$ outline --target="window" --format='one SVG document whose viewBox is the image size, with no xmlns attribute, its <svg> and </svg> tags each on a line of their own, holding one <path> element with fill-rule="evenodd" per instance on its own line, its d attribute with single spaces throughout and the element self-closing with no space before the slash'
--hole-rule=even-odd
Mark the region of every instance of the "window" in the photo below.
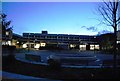
<svg viewBox="0 0 120 81">
<path fill-rule="evenodd" d="M 6 35 L 9 35 L 9 32 L 7 30 Z"/>
</svg>

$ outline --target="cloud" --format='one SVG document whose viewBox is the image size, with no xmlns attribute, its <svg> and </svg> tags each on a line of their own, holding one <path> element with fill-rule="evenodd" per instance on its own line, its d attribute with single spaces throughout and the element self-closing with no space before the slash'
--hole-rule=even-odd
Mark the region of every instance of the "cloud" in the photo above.
<svg viewBox="0 0 120 81">
<path fill-rule="evenodd" d="M 96 32 L 98 32 L 97 36 L 98 35 L 109 33 L 112 33 L 112 31 L 106 29 L 102 30 L 100 30 L 97 28 L 93 26 L 89 27 L 83 26 L 80 28 L 83 28 L 89 31 Z"/>
<path fill-rule="evenodd" d="M 82 26 L 81 28 L 86 28 L 86 26 Z"/>
<path fill-rule="evenodd" d="M 85 28 L 86 30 L 94 32 L 98 31 L 99 30 L 95 27 L 93 26 L 89 27 L 83 26 L 80 28 Z"/>
<path fill-rule="evenodd" d="M 96 27 L 90 27 L 88 28 L 85 29 L 95 32 L 98 31 Z"/>
</svg>

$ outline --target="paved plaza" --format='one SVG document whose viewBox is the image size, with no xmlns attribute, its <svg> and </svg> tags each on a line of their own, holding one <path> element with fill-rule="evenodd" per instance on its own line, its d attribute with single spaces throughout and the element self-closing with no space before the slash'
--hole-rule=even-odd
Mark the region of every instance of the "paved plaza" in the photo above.
<svg viewBox="0 0 120 81">
<path fill-rule="evenodd" d="M 42 64 L 47 65 L 47 59 L 50 55 L 54 55 L 69 56 L 75 56 L 73 57 L 78 56 L 78 57 L 81 56 L 90 56 L 95 57 L 101 61 L 99 63 L 104 60 L 112 60 L 113 59 L 113 55 L 111 54 L 102 54 L 98 51 L 81 51 L 77 50 L 67 51 L 69 50 L 63 51 L 55 51 L 41 50 L 31 50 L 31 51 L 24 53 L 16 53 L 16 59 L 20 60 L 21 61 L 28 62 L 36 64 Z M 26 61 L 25 54 L 29 54 L 41 56 L 41 62 L 34 62 L 27 60 Z M 116 59 L 120 59 L 120 55 L 116 57 L 118 58 Z M 82 67 L 84 66 L 79 66 Z"/>
<path fill-rule="evenodd" d="M 27 80 L 32 81 L 33 80 L 46 81 L 62 81 L 60 80 L 56 80 L 44 78 L 39 78 L 41 77 L 37 78 L 39 77 L 27 76 L 19 74 L 13 73 L 2 71 L 0 71 L 0 78 L 2 76 L 1 80 L 2 79 L 13 79 L 25 81 Z"/>
<path fill-rule="evenodd" d="M 113 55 L 112 54 L 106 55 L 108 54 L 102 54 L 98 51 L 93 52 L 95 51 L 80 51 L 76 50 L 72 51 L 74 50 L 70 51 L 55 51 L 41 50 L 30 50 L 29 52 L 17 53 L 15 55 L 16 59 L 20 61 L 27 62 L 33 64 L 31 63 L 36 64 L 40 64 L 47 65 L 47 57 L 51 55 L 56 55 L 71 56 L 95 56 L 95 57 L 100 59 L 101 60 L 111 60 L 113 59 Z M 3 73 L 1 70 L 0 73 L 3 75 L 0 75 L 1 76 L 6 79 L 36 79 L 43 80 L 52 81 L 52 80 L 45 78 L 40 78 L 28 76 L 21 75 L 19 74 L 11 73 L 3 71 Z M 25 59 L 25 54 L 29 54 L 41 56 L 41 62 L 33 62 Z M 70 68 L 68 67 L 79 68 L 86 68 L 86 66 L 76 66 L 71 65 L 71 66 L 66 65 L 66 66 L 63 67 L 67 67 Z M 89 68 L 102 68 L 99 66 L 87 66 Z M 116 57 L 118 58 L 116 59 L 120 59 L 120 55 Z"/>
</svg>

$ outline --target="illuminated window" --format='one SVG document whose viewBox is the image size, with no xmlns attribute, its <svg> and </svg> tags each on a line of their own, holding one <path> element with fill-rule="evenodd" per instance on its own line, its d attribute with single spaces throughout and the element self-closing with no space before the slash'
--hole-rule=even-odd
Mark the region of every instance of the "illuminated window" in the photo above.
<svg viewBox="0 0 120 81">
<path fill-rule="evenodd" d="M 17 45 L 19 43 L 17 40 Z"/>
<path fill-rule="evenodd" d="M 120 43 L 120 41 L 117 41 L 117 43 Z"/>
<path fill-rule="evenodd" d="M 36 48 L 38 49 L 40 46 L 40 44 L 37 44 L 33 47 Z"/>
<path fill-rule="evenodd" d="M 45 47 L 46 45 L 46 43 L 40 43 L 41 48 L 42 47 Z"/>
<path fill-rule="evenodd" d="M 94 45 L 90 45 L 90 50 L 94 50 Z"/>
<path fill-rule="evenodd" d="M 11 45 L 11 41 L 8 41 L 8 45 Z"/>
<path fill-rule="evenodd" d="M 6 35 L 9 35 L 9 32 L 6 32 Z"/>
<path fill-rule="evenodd" d="M 27 45 L 25 44 L 23 44 L 23 48 L 27 48 Z"/>
<path fill-rule="evenodd" d="M 73 48 L 77 45 L 71 44 L 70 43 L 70 47 Z"/>
<path fill-rule="evenodd" d="M 86 45 L 80 45 L 79 48 L 80 46 L 80 50 L 86 50 Z"/>
<path fill-rule="evenodd" d="M 99 49 L 99 45 L 95 45 L 95 49 Z"/>
</svg>

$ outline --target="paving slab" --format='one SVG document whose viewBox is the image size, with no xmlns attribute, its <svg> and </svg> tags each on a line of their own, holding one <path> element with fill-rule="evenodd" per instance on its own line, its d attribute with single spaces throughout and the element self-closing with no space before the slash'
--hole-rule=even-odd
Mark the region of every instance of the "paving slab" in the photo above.
<svg viewBox="0 0 120 81">
<path fill-rule="evenodd" d="M 0 74 L 0 76 L 4 77 L 6 79 L 20 79 L 24 80 L 23 79 L 29 80 L 33 80 L 36 79 L 34 80 L 45 81 L 62 81 L 60 80 L 55 80 L 44 78 L 35 77 L 31 76 L 27 76 L 19 74 L 13 73 L 2 71 L 0 71 L 1 76 Z"/>
</svg>

